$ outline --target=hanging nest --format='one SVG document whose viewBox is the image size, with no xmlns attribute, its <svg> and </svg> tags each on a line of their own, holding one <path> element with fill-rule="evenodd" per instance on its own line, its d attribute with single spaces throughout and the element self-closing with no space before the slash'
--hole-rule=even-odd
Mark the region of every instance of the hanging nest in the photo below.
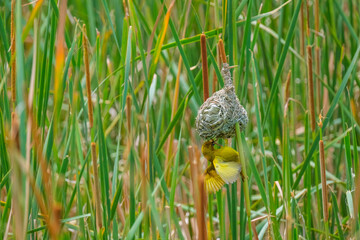
<svg viewBox="0 0 360 240">
<path fill-rule="evenodd" d="M 231 138 L 235 136 L 235 125 L 238 121 L 241 131 L 244 130 L 248 122 L 247 112 L 240 103 L 235 93 L 235 89 L 232 81 L 228 63 L 224 63 L 221 72 L 225 84 L 224 88 L 216 92 L 203 103 L 198 112 L 196 120 L 196 129 L 198 133 L 202 138 L 207 139 L 227 138 Z"/>
</svg>

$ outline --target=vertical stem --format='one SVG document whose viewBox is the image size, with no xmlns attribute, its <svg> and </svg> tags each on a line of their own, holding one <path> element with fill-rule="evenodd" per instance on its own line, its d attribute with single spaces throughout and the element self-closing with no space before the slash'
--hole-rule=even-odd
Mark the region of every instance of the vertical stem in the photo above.
<svg viewBox="0 0 360 240">
<path fill-rule="evenodd" d="M 314 2 L 315 20 L 315 31 L 318 32 L 319 32 L 319 19 L 320 21 L 319 16 L 319 0 L 315 0 Z"/>
<path fill-rule="evenodd" d="M 84 56 L 85 73 L 86 79 L 86 86 L 88 102 L 88 112 L 89 116 L 90 130 L 93 126 L 93 110 L 91 96 L 91 84 L 89 67 L 88 50 L 86 34 L 86 27 L 84 23 L 83 28 L 83 44 L 84 52 L 83 50 Z"/>
<path fill-rule="evenodd" d="M 88 101 L 88 110 L 89 120 L 90 132 L 93 128 L 93 109 L 91 97 L 91 83 L 89 66 L 88 49 L 86 26 L 87 25 L 83 24 L 83 37 L 82 41 L 83 47 L 83 56 L 85 71 L 86 85 L 86 89 Z M 99 176 L 97 167 L 97 163 L 96 142 L 91 142 L 91 155 L 93 167 L 94 179 L 95 200 L 96 220 L 97 226 L 99 233 L 102 226 L 102 219 L 101 200 L 100 195 Z M 93 140 L 93 134 L 91 134 L 91 139 Z"/>
<path fill-rule="evenodd" d="M 304 6 L 302 2 L 300 12 L 300 29 L 301 27 L 300 35 L 301 33 L 300 42 L 300 55 L 303 56 L 305 55 L 305 32 L 304 15 Z"/>
<path fill-rule="evenodd" d="M 311 213 L 312 211 L 312 196 L 311 194 L 307 194 L 305 204 L 304 206 L 306 218 L 305 223 L 306 221 L 306 233 L 308 238 L 310 238 L 311 234 L 311 229 L 312 223 L 311 225 L 312 217 L 313 217 Z M 307 155 L 309 151 L 310 138 L 309 133 L 309 121 L 308 112 L 306 112 L 305 115 L 305 121 L 304 125 L 305 129 L 305 137 L 304 141 L 305 149 L 305 154 Z M 311 168 L 307 168 L 305 173 L 304 182 L 304 186 L 307 190 L 309 193 L 311 190 L 311 185 L 312 179 Z"/>
<path fill-rule="evenodd" d="M 290 179 L 291 169 L 291 165 L 289 157 L 288 138 L 288 127 L 287 110 L 285 107 L 284 112 L 283 134 L 283 164 L 284 194 L 285 203 L 286 223 L 286 232 L 285 239 L 292 239 L 292 229 L 293 221 L 291 209 L 291 186 Z"/>
<path fill-rule="evenodd" d="M 308 44 L 306 50 L 307 48 L 307 63 L 308 83 L 308 87 L 310 115 L 310 120 L 312 132 L 316 131 L 315 130 L 316 124 L 315 118 L 314 101 L 314 93 L 313 74 L 313 70 L 312 66 L 313 62 L 312 55 L 312 51 L 310 43 L 310 14 L 308 2 L 306 1 L 307 22 L 307 27 L 306 31 L 307 35 L 307 40 Z"/>
<path fill-rule="evenodd" d="M 203 175 L 199 175 L 197 181 L 198 181 L 199 197 L 198 195 L 199 205 L 199 211 L 197 215 L 198 221 L 199 236 L 199 240 L 207 240 L 207 234 L 205 216 L 206 200 L 206 196 L 204 182 L 204 177 Z"/>
<path fill-rule="evenodd" d="M 131 139 L 131 111 L 131 97 L 129 94 L 126 98 L 126 110 L 127 120 L 128 136 L 131 141 Z"/>
<path fill-rule="evenodd" d="M 287 104 L 287 102 L 290 97 L 290 91 L 291 75 L 291 70 L 289 70 L 287 77 L 285 88 L 285 104 Z"/>
<path fill-rule="evenodd" d="M 320 157 L 320 168 L 321 174 L 322 194 L 323 216 L 324 217 L 325 231 L 326 239 L 330 238 L 329 237 L 328 220 L 328 196 L 326 178 L 326 168 L 325 161 L 324 146 L 322 133 L 322 129 L 323 125 L 322 122 L 321 115 L 319 115 L 319 123 L 318 123 L 320 130 L 319 152 Z"/>
<path fill-rule="evenodd" d="M 189 160 L 190 164 L 192 188 L 192 193 L 194 201 L 194 204 L 196 211 L 197 228 L 195 232 L 196 233 L 197 232 L 198 233 L 197 236 L 199 237 L 201 229 L 199 226 L 200 226 L 200 217 L 197 215 L 199 215 L 201 210 L 199 209 L 201 208 L 199 205 L 199 185 L 197 182 L 198 178 L 199 180 L 198 173 L 198 164 L 196 159 L 195 158 L 194 154 L 194 150 L 192 146 L 188 146 Z"/>
<path fill-rule="evenodd" d="M 12 63 L 11 70 L 11 97 L 13 104 L 13 106 L 15 106 L 16 96 L 16 67 L 15 48 L 16 43 L 15 40 L 15 23 L 14 19 L 15 7 L 16 0 L 12 0 L 11 3 L 11 36 L 10 34 L 11 40 L 11 59 Z"/>
<path fill-rule="evenodd" d="M 320 60 L 320 50 L 319 46 L 316 46 L 315 49 L 315 68 L 317 77 L 316 78 L 316 89 L 318 101 L 317 102 L 317 112 L 320 113 L 321 111 L 321 104 L 322 100 L 321 95 L 321 85 Z"/>
<path fill-rule="evenodd" d="M 315 131 L 316 123 L 315 119 L 314 100 L 314 93 L 313 80 L 313 76 L 312 61 L 313 63 L 312 56 L 312 51 L 311 46 L 308 45 L 307 48 L 307 58 L 308 76 L 308 82 L 309 100 L 310 114 L 311 124 L 311 128 L 313 133 Z"/>
<path fill-rule="evenodd" d="M 240 128 L 239 123 L 236 123 L 236 138 L 238 150 L 240 156 L 240 160 L 242 172 L 244 177 L 244 183 L 243 183 L 245 199 L 246 210 L 248 221 L 248 227 L 250 239 L 252 239 L 251 228 L 251 213 L 250 200 L 248 183 L 248 179 L 245 162 L 243 149 L 241 139 Z"/>
<path fill-rule="evenodd" d="M 321 173 L 322 188 L 323 208 L 324 222 L 327 222 L 328 220 L 328 204 L 327 193 L 326 174 L 326 169 L 324 153 L 324 144 L 322 139 L 321 141 L 320 139 L 319 144 L 320 161 Z"/>
<path fill-rule="evenodd" d="M 99 177 L 97 163 L 97 159 L 96 146 L 95 142 L 92 142 L 91 145 L 91 155 L 93 167 L 94 177 L 94 181 L 95 199 L 95 203 L 96 217 L 96 221 L 98 229 L 99 230 L 102 228 L 102 213 L 101 206 L 100 191 L 99 180 L 98 182 Z M 97 232 L 99 233 L 101 231 Z"/>
<path fill-rule="evenodd" d="M 212 92 L 213 94 L 216 90 L 217 84 L 218 78 L 217 80 L 217 75 L 215 71 L 215 69 L 214 69 L 212 88 Z M 217 52 L 216 57 L 217 63 L 220 63 L 219 49 L 218 45 L 216 48 Z"/>
<path fill-rule="evenodd" d="M 203 87 L 203 93 L 204 101 L 206 101 L 209 96 L 209 89 L 208 72 L 207 53 L 206 42 L 206 38 L 205 34 L 201 34 L 200 42 L 201 48 L 202 66 Z"/>
<path fill-rule="evenodd" d="M 321 81 L 320 64 L 320 40 L 318 35 L 320 30 L 319 25 L 320 25 L 319 10 L 319 0 L 315 0 L 314 3 L 314 7 L 315 27 L 315 33 L 316 31 L 315 38 L 316 43 L 315 52 L 315 68 L 317 77 L 316 86 L 317 95 L 318 99 L 317 104 L 317 110 L 319 114 L 321 111 L 321 84 L 320 79 Z"/>
<path fill-rule="evenodd" d="M 284 109 L 283 132 L 283 173 L 285 194 L 285 198 L 286 204 L 285 203 L 286 221 L 286 239 L 292 239 L 293 225 L 293 214 L 291 210 L 291 180 L 290 182 L 291 174 L 291 160 L 289 156 L 289 149 L 288 147 L 290 143 L 288 136 L 289 131 L 288 129 L 289 121 L 287 116 L 288 112 L 288 100 L 290 96 L 290 86 L 291 74 L 291 70 L 289 70 L 287 77 L 285 88 L 285 105 Z"/>
</svg>

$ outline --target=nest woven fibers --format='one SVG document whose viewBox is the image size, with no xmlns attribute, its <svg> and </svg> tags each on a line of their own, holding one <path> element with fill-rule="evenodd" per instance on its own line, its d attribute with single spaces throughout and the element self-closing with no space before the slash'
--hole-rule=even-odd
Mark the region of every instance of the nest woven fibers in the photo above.
<svg viewBox="0 0 360 240">
<path fill-rule="evenodd" d="M 203 103 L 200 108 L 196 120 L 196 129 L 199 135 L 204 139 L 231 138 L 235 136 L 235 125 L 238 121 L 241 131 L 244 130 L 248 122 L 248 118 L 247 113 L 243 106 L 240 103 L 236 95 L 234 86 L 232 81 L 228 63 L 224 63 L 221 72 L 225 83 L 224 88 L 216 92 Z"/>
</svg>

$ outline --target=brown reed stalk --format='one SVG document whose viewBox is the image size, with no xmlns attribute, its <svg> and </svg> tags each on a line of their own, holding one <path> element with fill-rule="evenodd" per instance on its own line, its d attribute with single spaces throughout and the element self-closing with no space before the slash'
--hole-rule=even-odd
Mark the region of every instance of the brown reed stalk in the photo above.
<svg viewBox="0 0 360 240">
<path fill-rule="evenodd" d="M 197 191 L 197 187 L 194 183 L 198 177 L 198 165 L 194 155 L 194 150 L 192 146 L 188 146 L 189 159 L 190 165 L 191 174 L 191 178 L 193 185 L 193 193 L 194 197 Z"/>
<path fill-rule="evenodd" d="M 309 40 L 310 34 L 310 9 L 309 9 L 310 7 L 308 1 L 306 1 L 306 8 L 307 20 L 306 18 L 307 22 L 306 20 L 307 30 L 306 28 L 307 32 L 306 30 L 308 40 Z"/>
<path fill-rule="evenodd" d="M 357 107 L 353 96 L 350 100 L 350 106 L 352 113 L 353 116 L 356 122 L 359 124 L 359 120 Z"/>
<path fill-rule="evenodd" d="M 197 183 L 197 181 L 199 173 L 198 168 L 198 164 L 194 154 L 194 150 L 192 146 L 188 146 L 189 159 L 190 165 L 190 169 L 192 188 L 192 193 L 194 201 L 194 203 L 196 211 L 197 231 L 195 231 L 199 233 L 201 230 L 199 227 L 199 219 L 198 214 L 200 214 L 199 197 L 199 186 Z"/>
<path fill-rule="evenodd" d="M 325 162 L 324 145 L 322 137 L 322 129 L 323 125 L 322 120 L 322 116 L 320 113 L 319 117 L 319 121 L 318 125 L 320 129 L 320 134 L 319 149 L 321 178 L 322 190 L 323 211 L 324 222 L 327 223 L 328 219 L 328 196 L 326 178 L 326 167 Z"/>
<path fill-rule="evenodd" d="M 205 216 L 205 211 L 207 200 L 206 202 L 206 197 L 204 181 L 204 177 L 203 175 L 199 175 L 198 178 L 198 184 L 199 194 L 197 199 L 199 202 L 197 212 L 197 220 L 199 232 L 199 240 L 207 240 L 207 234 Z"/>
<path fill-rule="evenodd" d="M 301 35 L 300 40 L 300 55 L 303 56 L 305 55 L 305 28 L 304 19 L 305 21 L 304 16 L 304 6 L 302 2 L 300 12 L 300 24 L 301 32 L 300 30 Z"/>
<path fill-rule="evenodd" d="M 227 60 L 225 51 L 224 44 L 222 39 L 220 39 L 218 43 L 218 46 L 220 54 L 220 58 L 222 62 L 223 63 L 227 63 Z"/>
<path fill-rule="evenodd" d="M 316 84 L 317 100 L 318 98 L 317 105 L 317 110 L 319 114 L 321 111 L 321 85 L 320 60 L 320 50 L 319 46 L 316 46 L 315 49 L 315 63 L 316 79 Z"/>
<path fill-rule="evenodd" d="M 15 142 L 17 149 L 20 149 L 19 131 L 19 123 L 18 118 L 16 112 L 12 112 L 11 115 L 11 137 L 14 142 Z"/>
<path fill-rule="evenodd" d="M 291 70 L 289 70 L 286 81 L 285 88 L 285 105 L 290 97 L 290 92 L 291 76 Z"/>
<path fill-rule="evenodd" d="M 16 63 L 15 50 L 16 52 L 15 24 L 14 16 L 16 0 L 12 0 L 11 3 L 11 21 L 10 25 L 11 31 L 10 35 L 11 39 L 11 57 L 12 61 L 11 72 L 11 98 L 14 105 L 15 105 L 16 97 Z"/>
<path fill-rule="evenodd" d="M 130 95 L 129 94 L 126 98 L 126 104 L 127 110 L 126 108 L 127 121 L 127 125 L 129 136 L 130 139 L 131 122 L 131 106 L 132 100 Z"/>
<path fill-rule="evenodd" d="M 291 75 L 291 70 L 289 70 L 286 81 L 285 85 L 284 94 L 285 94 L 284 99 L 284 118 L 286 118 L 288 110 L 289 105 L 288 103 L 290 96 L 290 91 Z"/>
<path fill-rule="evenodd" d="M 318 34 L 319 30 L 320 21 L 319 14 L 319 0 L 314 0 L 314 7 L 315 15 L 314 13 L 315 19 L 315 30 Z"/>
<path fill-rule="evenodd" d="M 315 131 L 316 123 L 315 118 L 314 99 L 313 73 L 312 62 L 313 62 L 312 55 L 312 51 L 311 46 L 307 46 L 307 58 L 308 76 L 308 81 L 309 99 L 310 114 L 311 124 L 311 128 L 313 132 Z"/>
<path fill-rule="evenodd" d="M 94 184 L 95 200 L 96 220 L 98 228 L 99 231 L 102 227 L 102 218 L 101 201 L 100 194 L 99 177 L 97 163 L 96 143 L 95 142 L 91 142 L 91 155 L 93 167 L 94 179 Z"/>
<path fill-rule="evenodd" d="M 317 79 L 316 83 L 317 99 L 318 97 L 317 106 L 317 110 L 319 114 L 321 111 L 321 85 L 320 60 L 320 44 L 319 35 L 320 29 L 319 24 L 320 26 L 319 9 L 319 0 L 315 0 L 314 3 L 314 7 L 315 27 L 315 33 L 316 31 L 315 38 L 316 43 L 315 52 L 315 68 L 317 77 L 315 78 Z"/>
<path fill-rule="evenodd" d="M 218 81 L 217 76 L 215 69 L 213 71 L 213 80 L 212 89 L 212 93 L 213 93 L 216 91 L 217 79 Z M 217 54 L 218 52 L 219 53 L 218 47 L 217 49 Z M 218 53 L 217 55 L 218 60 L 219 58 Z M 219 60 L 217 61 L 220 62 Z"/>
<path fill-rule="evenodd" d="M 150 153 L 149 151 L 149 147 L 146 148 L 145 145 L 141 145 L 140 165 L 141 167 L 141 176 L 142 180 L 141 187 L 141 194 L 142 200 L 141 204 L 142 208 L 142 211 L 147 213 L 146 207 L 147 207 L 147 177 L 148 175 L 146 169 L 147 164 L 148 166 L 148 161 Z M 128 146 L 131 146 L 131 97 L 129 94 L 126 99 L 126 103 L 127 109 L 126 113 L 127 115 L 128 137 Z M 147 145 L 148 147 L 150 143 L 149 140 L 150 136 L 149 135 L 149 126 L 150 125 L 146 124 L 147 138 Z"/>
<path fill-rule="evenodd" d="M 190 233 L 188 224 L 186 222 L 187 217 L 186 217 L 183 209 L 182 206 L 179 205 L 177 208 L 177 210 L 179 213 L 179 214 L 181 221 L 181 226 L 186 238 L 184 239 L 192 239 Z"/>
<path fill-rule="evenodd" d="M 201 48 L 202 66 L 203 87 L 203 91 L 204 101 L 206 101 L 209 96 L 209 87 L 208 74 L 208 70 L 207 53 L 206 42 L 206 38 L 205 34 L 201 34 L 200 41 Z"/>
<path fill-rule="evenodd" d="M 91 87 L 90 72 L 89 67 L 88 50 L 88 46 L 87 39 L 86 35 L 87 35 L 86 29 L 86 25 L 84 23 L 83 26 L 83 45 L 84 51 L 83 49 L 84 61 L 85 68 L 86 86 L 88 102 L 88 109 L 90 128 L 94 127 L 93 126 L 93 109 L 91 97 Z"/>
</svg>

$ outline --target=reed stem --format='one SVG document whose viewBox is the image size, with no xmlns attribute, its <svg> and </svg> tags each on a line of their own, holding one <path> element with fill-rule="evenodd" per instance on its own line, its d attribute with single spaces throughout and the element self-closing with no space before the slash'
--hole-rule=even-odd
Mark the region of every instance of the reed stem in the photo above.
<svg viewBox="0 0 360 240">
<path fill-rule="evenodd" d="M 324 222 L 327 222 L 328 220 L 328 199 L 326 177 L 326 169 L 324 151 L 324 145 L 323 140 L 320 140 L 319 143 L 320 162 L 321 172 L 322 191 L 323 209 Z"/>
<path fill-rule="evenodd" d="M 285 103 L 286 105 L 289 98 L 290 98 L 290 94 L 291 80 L 291 70 L 289 70 L 286 81 L 285 88 Z"/>
<path fill-rule="evenodd" d="M 89 66 L 88 51 L 88 44 L 86 35 L 86 26 L 87 25 L 83 24 L 83 48 L 84 62 L 85 68 L 86 86 L 88 102 L 88 111 L 90 128 L 91 130 L 93 126 L 93 109 L 91 97 L 91 83 Z"/>
<path fill-rule="evenodd" d="M 307 58 L 308 76 L 308 82 L 309 100 L 310 115 L 311 123 L 311 128 L 313 133 L 315 131 L 316 123 L 315 118 L 314 99 L 314 89 L 313 78 L 313 74 L 312 61 L 313 63 L 312 55 L 312 51 L 311 46 L 308 45 L 307 48 Z"/>
<path fill-rule="evenodd" d="M 202 66 L 203 87 L 203 93 L 204 101 L 206 101 L 209 96 L 209 88 L 208 71 L 207 52 L 206 42 L 206 38 L 205 34 L 201 34 L 200 42 L 201 48 Z"/>
<path fill-rule="evenodd" d="M 100 193 L 99 178 L 97 162 L 97 159 L 96 146 L 95 142 L 92 142 L 91 145 L 91 154 L 93 167 L 94 179 L 94 184 L 95 200 L 96 220 L 97 226 L 99 231 L 102 227 L 102 217 L 101 202 Z"/>
<path fill-rule="evenodd" d="M 198 195 L 199 205 L 198 203 L 199 208 L 197 212 L 198 212 L 197 216 L 198 220 L 199 238 L 199 240 L 207 240 L 207 234 L 205 217 L 206 202 L 207 204 L 205 189 L 204 181 L 204 177 L 203 175 L 199 175 L 197 181 L 198 181 L 199 197 Z"/>
<path fill-rule="evenodd" d="M 248 219 L 248 229 L 251 237 L 251 210 L 250 199 L 248 183 L 248 178 L 245 161 L 244 153 L 241 140 L 241 136 L 239 123 L 236 123 L 236 139 L 238 151 L 240 156 L 241 170 L 244 177 L 244 179 L 243 183 L 245 199 L 246 211 Z"/>
<path fill-rule="evenodd" d="M 11 32 L 10 36 L 11 40 L 11 62 L 12 60 L 11 69 L 11 99 L 13 103 L 13 106 L 15 106 L 16 96 L 16 59 L 15 55 L 16 47 L 15 28 L 15 22 L 14 18 L 15 12 L 15 8 L 16 0 L 12 0 L 11 3 L 11 24 L 10 22 L 11 28 Z"/>
<path fill-rule="evenodd" d="M 315 0 L 314 3 L 314 7 L 315 27 L 315 33 L 316 31 L 315 38 L 316 45 L 315 50 L 315 62 L 316 80 L 316 88 L 318 101 L 317 102 L 317 111 L 319 115 L 321 111 L 321 104 L 322 100 L 321 95 L 321 74 L 320 69 L 321 65 L 320 60 L 320 40 L 319 36 L 320 28 L 319 6 L 319 0 Z"/>
</svg>

